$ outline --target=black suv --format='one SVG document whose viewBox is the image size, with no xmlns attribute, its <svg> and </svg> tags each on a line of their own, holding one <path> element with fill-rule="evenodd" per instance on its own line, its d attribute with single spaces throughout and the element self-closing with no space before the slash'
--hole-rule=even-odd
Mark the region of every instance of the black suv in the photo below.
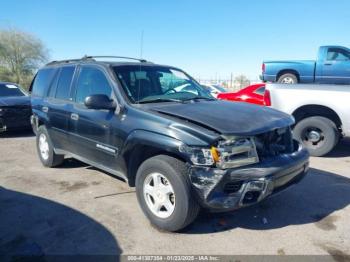
<svg viewBox="0 0 350 262">
<path fill-rule="evenodd" d="M 259 202 L 268 196 L 297 182 L 307 173 L 309 156 L 299 143 L 293 140 L 290 127 L 294 122 L 291 116 L 269 108 L 243 103 L 236 103 L 216 100 L 190 76 L 181 70 L 174 67 L 158 65 L 144 60 L 125 62 L 100 61 L 102 57 L 85 57 L 81 59 L 52 62 L 40 69 L 32 83 L 32 125 L 37 137 L 37 148 L 40 159 L 44 166 L 53 167 L 62 163 L 65 156 L 75 158 L 124 179 L 131 187 L 136 186 L 137 198 L 144 213 L 155 226 L 166 230 L 175 231 L 185 227 L 195 219 L 201 207 L 215 211 L 232 210 Z M 112 60 L 108 57 L 103 60 Z"/>
</svg>

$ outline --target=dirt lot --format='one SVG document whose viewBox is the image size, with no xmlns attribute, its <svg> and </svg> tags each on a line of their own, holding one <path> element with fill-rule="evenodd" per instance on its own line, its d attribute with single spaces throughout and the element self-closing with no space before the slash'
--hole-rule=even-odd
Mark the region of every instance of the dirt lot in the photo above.
<svg viewBox="0 0 350 262">
<path fill-rule="evenodd" d="M 36 254 L 219 254 L 328 254 L 335 255 L 350 254 L 350 140 L 343 140 L 336 150 L 328 157 L 311 159 L 311 169 L 309 174 L 301 183 L 286 191 L 255 206 L 225 214 L 208 214 L 203 212 L 192 226 L 180 233 L 171 233 L 161 232 L 151 226 L 143 215 L 138 205 L 134 191 L 123 182 L 103 172 L 74 160 L 67 160 L 62 167 L 53 169 L 43 168 L 36 154 L 35 138 L 29 134 L 14 134 L 0 139 L 0 254 L 9 253 Z"/>
</svg>

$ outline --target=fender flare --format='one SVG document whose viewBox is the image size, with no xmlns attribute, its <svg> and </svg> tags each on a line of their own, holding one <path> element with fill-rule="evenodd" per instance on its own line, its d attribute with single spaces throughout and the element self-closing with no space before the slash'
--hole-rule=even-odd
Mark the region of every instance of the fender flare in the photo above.
<svg viewBox="0 0 350 262">
<path fill-rule="evenodd" d="M 121 153 L 123 155 L 132 150 L 137 146 L 141 145 L 146 146 L 155 147 L 167 152 L 176 154 L 180 154 L 179 147 L 184 143 L 179 140 L 172 137 L 161 134 L 154 132 L 143 130 L 133 130 L 128 136 L 124 144 L 123 149 Z"/>
<path fill-rule="evenodd" d="M 165 135 L 154 132 L 143 130 L 135 130 L 129 134 L 124 144 L 121 154 L 125 162 L 127 171 L 126 173 L 128 180 L 130 186 L 134 186 L 135 179 L 137 170 L 140 164 L 147 158 L 159 153 L 162 154 L 167 154 L 178 158 L 187 162 L 189 161 L 188 156 L 180 152 L 179 149 L 181 145 L 184 145 L 182 141 L 176 139 Z M 149 147 L 153 149 L 149 151 L 151 152 L 143 151 L 144 147 Z"/>
</svg>

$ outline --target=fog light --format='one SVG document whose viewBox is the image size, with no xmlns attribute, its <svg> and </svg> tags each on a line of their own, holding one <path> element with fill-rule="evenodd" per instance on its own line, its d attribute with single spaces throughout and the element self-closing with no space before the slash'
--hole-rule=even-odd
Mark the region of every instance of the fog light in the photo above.
<svg viewBox="0 0 350 262">
<path fill-rule="evenodd" d="M 252 204 L 257 202 L 258 201 L 261 194 L 261 192 L 255 191 L 248 191 L 244 196 L 242 203 L 245 204 Z"/>
</svg>

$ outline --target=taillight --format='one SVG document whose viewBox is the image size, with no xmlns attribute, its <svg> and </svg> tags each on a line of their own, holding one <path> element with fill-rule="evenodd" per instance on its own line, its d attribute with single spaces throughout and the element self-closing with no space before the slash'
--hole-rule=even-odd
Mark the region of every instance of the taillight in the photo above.
<svg viewBox="0 0 350 262">
<path fill-rule="evenodd" d="M 262 73 L 265 73 L 265 65 L 266 64 L 262 63 Z"/>
<path fill-rule="evenodd" d="M 266 89 L 264 93 L 264 102 L 265 106 L 271 106 L 271 100 L 270 91 Z"/>
</svg>

